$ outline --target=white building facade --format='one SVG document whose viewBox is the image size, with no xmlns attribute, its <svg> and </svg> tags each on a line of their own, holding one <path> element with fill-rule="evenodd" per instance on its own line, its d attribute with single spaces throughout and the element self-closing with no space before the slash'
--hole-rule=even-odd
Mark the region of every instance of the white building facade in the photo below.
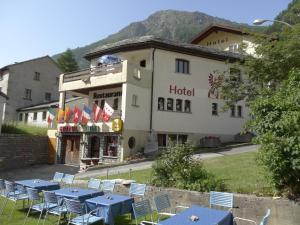
<svg viewBox="0 0 300 225">
<path fill-rule="evenodd" d="M 71 124 L 60 124 L 58 130 L 57 163 L 89 163 L 88 160 L 102 162 L 121 161 L 137 152 L 142 151 L 149 153 L 167 145 L 169 139 L 182 144 L 189 138 L 195 145 L 199 145 L 200 139 L 207 136 L 219 137 L 224 142 L 233 140 L 234 135 L 242 131 L 243 126 L 248 116 L 248 110 L 243 102 L 238 102 L 230 112 L 221 113 L 221 109 L 224 103 L 218 86 L 221 81 L 220 72 L 230 71 L 230 62 L 241 59 L 238 54 L 212 49 L 190 44 L 181 44 L 147 36 L 131 40 L 126 40 L 109 45 L 101 47 L 85 56 L 91 63 L 92 71 L 88 70 L 67 74 L 63 74 L 60 78 L 60 103 L 63 108 L 63 100 L 66 93 L 89 97 L 89 106 L 96 104 L 102 107 L 105 101 L 115 109 L 112 119 L 120 119 L 123 123 L 122 129 L 116 131 L 112 126 L 112 121 L 105 123 L 101 122 L 95 123 L 90 122 L 87 127 L 82 127 Z M 121 64 L 99 66 L 99 57 L 107 54 L 114 54 L 122 59 Z"/>
</svg>

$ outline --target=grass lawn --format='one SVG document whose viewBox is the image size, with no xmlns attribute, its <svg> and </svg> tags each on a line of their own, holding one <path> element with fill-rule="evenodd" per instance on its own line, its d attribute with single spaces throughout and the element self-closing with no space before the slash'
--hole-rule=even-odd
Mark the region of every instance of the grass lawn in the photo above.
<svg viewBox="0 0 300 225">
<path fill-rule="evenodd" d="M 26 124 L 20 123 L 7 123 L 2 125 L 2 133 L 17 134 L 36 135 L 47 135 L 47 131 L 48 129 L 47 127 L 43 127 L 31 126 Z"/>
<path fill-rule="evenodd" d="M 265 178 L 265 173 L 261 167 L 257 165 L 256 159 L 256 153 L 250 152 L 251 153 L 246 153 L 203 160 L 205 168 L 209 171 L 217 176 L 218 178 L 223 179 L 229 192 L 250 194 L 263 195 L 272 195 L 272 189 L 270 185 Z M 116 175 L 111 175 L 107 178 L 112 179 L 120 178 L 123 179 L 133 179 L 141 183 L 147 183 L 151 180 L 151 176 L 152 170 L 150 169 L 144 169 L 146 170 L 132 171 L 131 174 L 129 172 Z M 100 177 L 100 179 L 106 179 L 106 177 Z"/>
</svg>

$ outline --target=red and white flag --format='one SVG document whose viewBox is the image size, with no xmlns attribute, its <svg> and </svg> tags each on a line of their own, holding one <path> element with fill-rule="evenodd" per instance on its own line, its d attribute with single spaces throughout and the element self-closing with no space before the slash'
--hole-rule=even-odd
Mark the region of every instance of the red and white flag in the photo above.
<svg viewBox="0 0 300 225">
<path fill-rule="evenodd" d="M 114 110 L 110 105 L 105 102 L 103 112 L 103 116 L 102 120 L 105 122 L 108 122 L 109 121 L 111 117 L 114 112 Z"/>
<path fill-rule="evenodd" d="M 75 106 L 73 111 L 74 115 L 73 118 L 73 122 L 76 124 L 80 121 L 82 113 L 80 109 L 76 106 Z"/>
<path fill-rule="evenodd" d="M 93 107 L 93 118 L 95 123 L 96 121 L 96 124 L 99 120 L 102 113 L 102 109 L 96 104 L 94 104 Z"/>
</svg>

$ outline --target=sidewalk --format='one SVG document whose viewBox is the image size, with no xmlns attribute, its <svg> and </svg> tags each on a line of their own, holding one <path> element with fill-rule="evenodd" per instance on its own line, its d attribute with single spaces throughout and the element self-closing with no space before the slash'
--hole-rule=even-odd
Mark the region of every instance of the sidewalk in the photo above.
<svg viewBox="0 0 300 225">
<path fill-rule="evenodd" d="M 131 171 L 141 170 L 151 168 L 153 161 L 147 161 L 143 162 L 131 164 L 126 165 L 118 166 L 111 168 L 104 168 L 97 170 L 93 170 L 76 174 L 76 179 L 82 179 L 97 176 L 106 176 L 108 169 L 109 175 L 112 175 L 127 172 L 131 169 L 133 170 Z M 226 155 L 231 155 L 249 152 L 257 151 L 258 149 L 258 145 L 248 145 L 250 146 L 245 146 L 237 147 L 230 149 L 229 149 L 215 153 L 207 153 L 195 154 L 194 157 L 196 159 L 206 159 L 225 156 Z"/>
</svg>

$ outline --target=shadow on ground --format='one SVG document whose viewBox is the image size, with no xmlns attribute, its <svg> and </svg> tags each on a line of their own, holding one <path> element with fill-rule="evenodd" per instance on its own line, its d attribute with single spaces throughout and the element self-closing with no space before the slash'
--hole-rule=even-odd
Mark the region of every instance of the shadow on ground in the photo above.
<svg viewBox="0 0 300 225">
<path fill-rule="evenodd" d="M 79 166 L 65 165 L 61 164 L 57 164 L 55 165 L 35 165 L 30 167 L 24 168 L 5 171 L 0 171 L 0 175 L 1 179 L 13 180 L 30 179 L 41 179 L 48 180 L 52 179 L 55 172 L 59 172 L 71 174 L 77 174 L 79 170 Z"/>
</svg>

